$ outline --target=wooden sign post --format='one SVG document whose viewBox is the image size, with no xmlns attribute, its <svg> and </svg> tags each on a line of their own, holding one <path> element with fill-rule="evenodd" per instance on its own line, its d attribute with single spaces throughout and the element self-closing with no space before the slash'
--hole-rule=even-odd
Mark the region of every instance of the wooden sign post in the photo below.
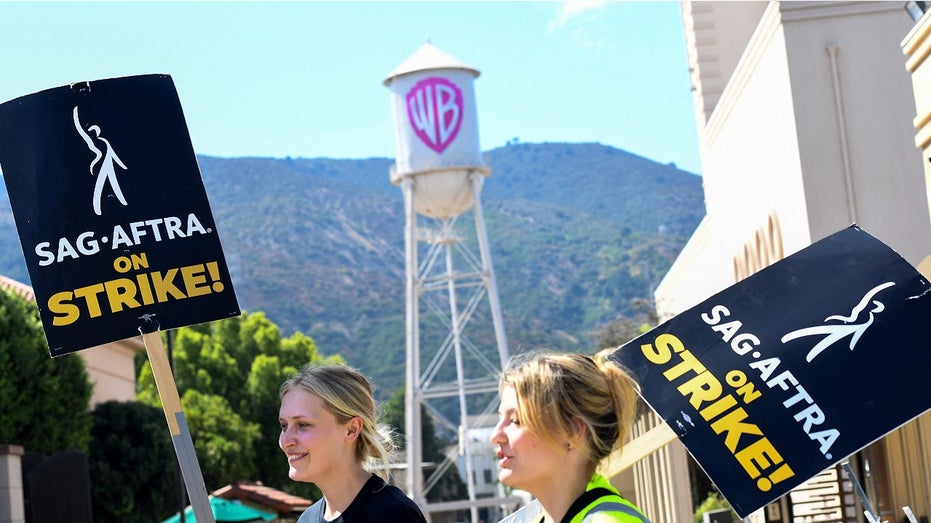
<svg viewBox="0 0 931 523">
<path fill-rule="evenodd" d="M 140 330 L 148 358 L 151 366 L 176 455 L 195 518 L 198 523 L 214 523 L 215 521 L 193 444 L 193 440 L 185 418 L 176 384 L 162 339 L 161 332 L 157 327 L 157 322 L 146 318 Z"/>
</svg>

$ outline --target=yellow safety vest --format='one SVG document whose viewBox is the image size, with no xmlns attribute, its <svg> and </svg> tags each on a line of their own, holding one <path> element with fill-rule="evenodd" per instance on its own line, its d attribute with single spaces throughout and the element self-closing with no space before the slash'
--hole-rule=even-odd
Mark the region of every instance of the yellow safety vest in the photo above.
<svg viewBox="0 0 931 523">
<path fill-rule="evenodd" d="M 602 476 L 595 474 L 590 480 L 584 493 L 572 504 L 560 523 L 589 523 L 595 514 L 602 514 L 611 518 L 613 523 L 650 523 L 649 519 L 644 516 L 632 503 L 620 496 L 617 490 Z M 544 513 L 537 499 L 533 502 L 500 521 L 499 523 L 544 523 Z"/>
<path fill-rule="evenodd" d="M 609 515 L 612 522 L 619 523 L 651 523 L 632 503 L 620 496 L 617 490 L 601 475 L 595 474 L 589 482 L 586 489 L 586 493 L 576 501 L 584 503 L 583 508 L 568 519 L 569 523 L 589 523 L 595 514 Z M 577 509 L 574 504 L 570 509 L 570 513 Z M 583 501 L 586 497 L 591 500 L 587 503 Z M 564 517 L 561 523 L 565 523 L 568 520 Z"/>
</svg>

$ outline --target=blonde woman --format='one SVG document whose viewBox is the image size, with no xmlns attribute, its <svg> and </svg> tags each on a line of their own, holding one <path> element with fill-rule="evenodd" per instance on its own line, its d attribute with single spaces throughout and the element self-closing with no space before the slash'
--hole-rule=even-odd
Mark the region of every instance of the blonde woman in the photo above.
<svg viewBox="0 0 931 523">
<path fill-rule="evenodd" d="M 499 385 L 500 403 L 499 420 L 491 436 L 491 442 L 496 445 L 499 462 L 499 480 L 506 485 L 527 491 L 535 496 L 543 510 L 536 523 L 649 523 L 648 519 L 632 504 L 620 496 L 607 480 L 595 472 L 599 463 L 613 451 L 623 445 L 637 410 L 637 396 L 633 379 L 606 357 L 612 351 L 606 350 L 593 357 L 575 354 L 539 353 L 512 366 L 502 376 Z"/>
<path fill-rule="evenodd" d="M 307 509 L 297 523 L 351 523 L 402 522 L 425 523 L 425 519 L 417 505 L 399 490 L 365 468 L 366 461 L 386 459 L 391 440 L 377 424 L 375 404 L 370 384 L 360 372 L 347 366 L 332 365 L 312 366 L 307 366 L 282 384 L 279 393 L 281 404 L 279 414 L 280 432 L 279 445 L 289 462 L 289 477 L 293 480 L 313 483 L 323 492 L 323 498 Z"/>
</svg>

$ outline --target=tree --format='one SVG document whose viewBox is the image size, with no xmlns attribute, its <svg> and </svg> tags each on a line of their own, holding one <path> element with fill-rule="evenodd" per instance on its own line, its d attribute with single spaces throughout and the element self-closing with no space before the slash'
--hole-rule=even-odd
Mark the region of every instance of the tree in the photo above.
<svg viewBox="0 0 931 523">
<path fill-rule="evenodd" d="M 262 436 L 259 424 L 251 421 L 236 413 L 227 400 L 220 396 L 189 389 L 185 391 L 182 400 L 183 407 L 199 459 L 205 484 L 214 489 L 235 480 L 247 480 L 256 477 L 257 456 L 255 449 Z"/>
<path fill-rule="evenodd" d="M 0 288 L 0 443 L 21 445 L 28 451 L 50 454 L 60 450 L 76 449 L 87 450 L 90 439 L 92 420 L 88 409 L 92 390 L 83 359 L 75 353 L 54 358 L 50 357 L 36 306 L 15 294 Z"/>
<path fill-rule="evenodd" d="M 177 329 L 173 334 L 174 375 L 207 489 L 214 489 L 234 481 L 259 480 L 268 486 L 309 497 L 318 492 L 311 486 L 289 481 L 287 463 L 278 445 L 278 388 L 284 379 L 294 374 L 302 366 L 310 362 L 344 363 L 340 356 L 322 357 L 312 339 L 298 332 L 284 339 L 279 328 L 258 311 L 234 318 Z M 157 407 L 160 403 L 151 368 L 146 361 L 140 369 L 138 400 Z"/>
<path fill-rule="evenodd" d="M 636 312 L 630 316 L 622 316 L 598 328 L 595 333 L 595 340 L 599 349 L 618 347 L 645 333 L 658 324 L 658 316 L 652 305 L 645 300 L 636 299 L 632 301 L 632 306 Z"/>
<path fill-rule="evenodd" d="M 148 523 L 168 517 L 175 507 L 178 494 L 178 485 L 173 479 L 177 474 L 177 462 L 162 410 L 142 403 L 110 401 L 97 405 L 93 413 L 93 428 L 88 461 L 92 483 L 92 499 L 95 522 Z"/>
</svg>

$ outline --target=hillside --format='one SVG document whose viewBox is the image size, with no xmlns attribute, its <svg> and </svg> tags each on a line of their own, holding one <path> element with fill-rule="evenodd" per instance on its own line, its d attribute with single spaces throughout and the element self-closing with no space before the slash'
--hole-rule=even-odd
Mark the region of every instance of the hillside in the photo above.
<svg viewBox="0 0 931 523">
<path fill-rule="evenodd" d="M 488 151 L 484 156 L 493 173 L 484 183 L 482 199 L 509 343 L 513 352 L 539 346 L 571 350 L 591 348 L 591 334 L 597 326 L 630 312 L 631 300 L 648 296 L 704 214 L 700 177 L 614 148 L 593 144 L 517 144 Z M 359 160 L 198 157 L 201 169 L 242 308 L 251 311 L 262 310 L 288 334 L 298 329 L 314 338 L 323 353 L 339 353 L 374 377 L 384 395 L 402 383 L 404 360 L 403 213 L 401 191 L 387 180 L 392 159 L 376 158 Z M 0 188 L 0 273 L 28 282 L 5 190 Z M 468 231 L 471 218 L 461 221 Z"/>
</svg>

